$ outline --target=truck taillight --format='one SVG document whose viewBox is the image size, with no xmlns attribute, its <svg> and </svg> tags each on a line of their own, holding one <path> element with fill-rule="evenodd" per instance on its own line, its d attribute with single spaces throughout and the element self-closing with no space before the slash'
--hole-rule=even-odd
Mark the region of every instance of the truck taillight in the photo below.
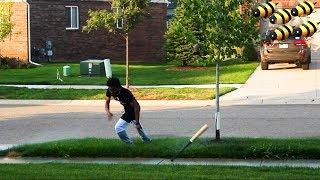
<svg viewBox="0 0 320 180">
<path fill-rule="evenodd" d="M 297 39 L 295 40 L 294 41 L 295 46 L 296 45 L 300 45 L 305 46 L 306 45 L 306 41 L 303 39 Z"/>
</svg>

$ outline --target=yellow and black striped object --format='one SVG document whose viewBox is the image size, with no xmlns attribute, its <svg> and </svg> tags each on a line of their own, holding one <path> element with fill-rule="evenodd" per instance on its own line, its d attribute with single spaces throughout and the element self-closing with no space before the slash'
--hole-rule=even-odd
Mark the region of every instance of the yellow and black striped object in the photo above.
<svg viewBox="0 0 320 180">
<path fill-rule="evenodd" d="M 310 1 L 305 1 L 301 3 L 297 6 L 291 10 L 291 14 L 294 16 L 300 16 L 298 17 L 303 16 L 310 15 L 313 11 L 315 8 L 315 3 Z"/>
<path fill-rule="evenodd" d="M 290 10 L 284 9 L 280 9 L 271 16 L 270 16 L 269 20 L 270 18 L 270 23 L 275 24 L 285 24 L 291 20 L 292 18 L 292 14 L 291 16 Z"/>
<path fill-rule="evenodd" d="M 319 22 L 307 21 L 307 22 L 303 24 L 298 28 L 294 30 L 294 36 L 299 37 L 309 37 L 313 35 L 319 28 Z"/>
<path fill-rule="evenodd" d="M 282 25 L 278 27 L 271 31 L 269 35 L 270 39 L 275 40 L 283 40 L 287 39 L 293 34 L 294 28 L 293 26 L 288 25 L 284 24 L 286 25 Z"/>
<path fill-rule="evenodd" d="M 269 17 L 275 12 L 276 8 L 276 4 L 272 2 L 266 2 L 268 3 L 264 3 L 260 4 L 257 8 L 253 10 L 253 16 L 256 17 L 260 17 L 265 18 Z"/>
</svg>

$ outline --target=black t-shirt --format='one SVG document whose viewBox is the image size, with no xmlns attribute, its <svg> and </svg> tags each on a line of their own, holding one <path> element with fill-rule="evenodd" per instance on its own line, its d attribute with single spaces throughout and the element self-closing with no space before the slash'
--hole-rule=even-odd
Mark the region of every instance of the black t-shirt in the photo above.
<svg viewBox="0 0 320 180">
<path fill-rule="evenodd" d="M 135 98 L 131 92 L 127 89 L 121 87 L 120 92 L 116 95 L 112 94 L 110 90 L 108 89 L 107 88 L 106 95 L 107 97 L 111 97 L 111 96 L 116 100 L 118 101 L 123 105 L 125 112 L 121 117 L 121 119 L 122 119 L 129 123 L 133 120 L 135 120 L 135 116 L 134 109 L 129 103 L 130 103 L 135 100 Z"/>
</svg>

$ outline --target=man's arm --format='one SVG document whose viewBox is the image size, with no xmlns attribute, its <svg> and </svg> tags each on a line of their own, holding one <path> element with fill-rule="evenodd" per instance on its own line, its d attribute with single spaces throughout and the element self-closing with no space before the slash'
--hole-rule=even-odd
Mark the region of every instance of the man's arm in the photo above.
<svg viewBox="0 0 320 180">
<path fill-rule="evenodd" d="M 110 102 L 111 98 L 107 96 L 105 98 L 105 110 L 109 119 L 110 118 L 114 115 L 110 112 Z"/>
<path fill-rule="evenodd" d="M 139 120 L 140 120 L 140 106 L 138 102 L 136 101 L 138 100 L 134 100 L 130 103 L 130 107 L 131 105 L 134 109 L 136 124 L 136 128 L 141 128 Z"/>
</svg>

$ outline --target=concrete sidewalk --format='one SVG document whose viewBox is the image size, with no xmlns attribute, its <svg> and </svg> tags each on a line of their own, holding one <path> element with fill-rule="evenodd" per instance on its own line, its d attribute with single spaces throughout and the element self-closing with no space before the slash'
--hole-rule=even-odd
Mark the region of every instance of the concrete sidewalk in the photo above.
<svg viewBox="0 0 320 180">
<path fill-rule="evenodd" d="M 25 164 L 56 163 L 74 163 L 109 164 L 134 164 L 157 165 L 161 160 L 165 160 L 158 165 L 205 165 L 228 166 L 236 166 L 259 167 L 293 167 L 316 168 L 320 168 L 320 160 L 253 160 L 231 159 L 220 159 L 198 158 L 192 158 L 176 159 L 173 163 L 169 159 L 151 158 L 70 158 L 66 159 L 62 158 L 0 158 L 0 164 Z"/>
<path fill-rule="evenodd" d="M 7 85 L 3 84 L 5 85 L 0 85 L 0 86 L 13 87 L 24 87 L 32 89 L 106 89 L 106 86 L 100 85 Z M 165 85 L 145 86 L 129 86 L 132 88 L 138 88 L 136 89 L 143 88 L 215 88 L 215 84 L 206 84 L 202 85 Z M 239 88 L 244 85 L 242 84 L 220 84 L 220 87 L 230 87 Z"/>
</svg>

